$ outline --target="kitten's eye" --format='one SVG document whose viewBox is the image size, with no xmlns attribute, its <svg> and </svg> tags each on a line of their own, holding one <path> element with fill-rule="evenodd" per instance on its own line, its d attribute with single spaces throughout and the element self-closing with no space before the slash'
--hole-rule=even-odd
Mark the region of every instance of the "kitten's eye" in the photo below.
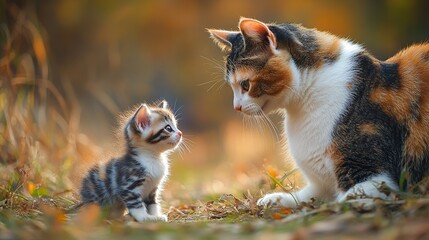
<svg viewBox="0 0 429 240">
<path fill-rule="evenodd" d="M 166 125 L 168 126 L 164 126 L 166 127 L 164 128 L 166 131 L 171 133 L 172 131 L 173 133 L 173 130 L 171 126 L 170 125 Z"/>
<path fill-rule="evenodd" d="M 241 81 L 240 84 L 243 90 L 247 92 L 249 90 L 250 84 L 249 80 L 247 79 L 248 80 Z"/>
</svg>

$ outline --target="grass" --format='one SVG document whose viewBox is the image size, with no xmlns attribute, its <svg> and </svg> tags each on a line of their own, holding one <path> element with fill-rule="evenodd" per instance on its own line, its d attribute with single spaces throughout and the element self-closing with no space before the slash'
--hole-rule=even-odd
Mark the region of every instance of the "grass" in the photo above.
<svg viewBox="0 0 429 240">
<path fill-rule="evenodd" d="M 358 200 L 343 204 L 314 202 L 306 204 L 297 210 L 269 208 L 264 209 L 256 206 L 256 200 L 263 195 L 260 190 L 274 189 L 288 191 L 292 190 L 289 178 L 295 171 L 282 174 L 275 167 L 266 167 L 268 177 L 261 183 L 250 188 L 244 186 L 240 191 L 234 190 L 234 194 L 228 193 L 228 187 L 223 188 L 224 194 L 210 194 L 206 191 L 200 194 L 191 194 L 201 190 L 193 185 L 186 190 L 189 194 L 183 197 L 180 190 L 169 190 L 171 196 L 162 204 L 170 219 L 169 223 L 137 223 L 127 216 L 121 219 L 106 220 L 107 211 L 96 206 L 88 206 L 76 212 L 68 210 L 78 202 L 73 181 L 99 152 L 99 148 L 79 132 L 79 108 L 73 97 L 73 91 L 63 86 L 69 94 L 63 95 L 49 81 L 45 75 L 34 75 L 28 70 L 37 65 L 43 68 L 47 67 L 46 54 L 43 42 L 30 23 L 24 22 L 25 28 L 33 31 L 8 34 L 5 43 L 5 55 L 1 58 L 0 91 L 0 239 L 119 239 L 288 239 L 336 239 L 340 238 L 353 239 L 429 239 L 429 195 L 408 195 L 395 193 L 395 201 L 385 201 L 377 200 L 374 208 L 366 209 Z M 14 40 L 19 34 L 30 34 L 30 39 L 34 39 L 33 52 L 24 53 L 13 44 Z M 25 54 L 33 55 L 36 62 L 23 61 Z M 46 102 L 49 97 L 51 103 Z"/>
</svg>

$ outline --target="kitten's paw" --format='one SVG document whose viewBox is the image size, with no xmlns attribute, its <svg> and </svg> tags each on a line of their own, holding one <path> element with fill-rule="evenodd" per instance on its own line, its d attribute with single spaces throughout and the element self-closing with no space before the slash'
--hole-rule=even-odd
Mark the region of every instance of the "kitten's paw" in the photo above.
<svg viewBox="0 0 429 240">
<path fill-rule="evenodd" d="M 275 206 L 291 208 L 296 208 L 299 204 L 299 202 L 289 193 L 271 193 L 273 194 L 268 194 L 258 200 L 257 203 L 258 206 Z"/>
<path fill-rule="evenodd" d="M 161 218 L 162 217 L 157 216 L 149 215 L 145 209 L 130 209 L 129 211 L 131 216 L 137 221 L 139 222 L 150 221 L 162 221 Z"/>
<path fill-rule="evenodd" d="M 155 216 L 159 219 L 156 221 L 160 221 L 167 222 L 168 221 L 168 217 L 166 215 L 162 214 L 158 216 Z"/>
</svg>

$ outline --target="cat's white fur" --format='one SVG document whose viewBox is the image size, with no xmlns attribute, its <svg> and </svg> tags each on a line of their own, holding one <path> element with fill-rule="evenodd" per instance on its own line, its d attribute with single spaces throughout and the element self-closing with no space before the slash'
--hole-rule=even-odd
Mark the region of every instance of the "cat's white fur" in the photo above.
<svg viewBox="0 0 429 240">
<path fill-rule="evenodd" d="M 342 202 L 346 201 L 350 197 L 358 197 L 362 195 L 369 196 L 376 198 L 380 198 L 384 199 L 389 197 L 384 193 L 379 190 L 382 184 L 394 191 L 398 191 L 399 189 L 397 185 L 390 177 L 385 174 L 379 174 L 364 182 L 357 184 L 351 188 L 346 192 L 340 193 L 337 197 L 337 201 Z"/>
<path fill-rule="evenodd" d="M 234 106 L 241 106 L 244 113 L 253 114 L 251 105 L 256 104 L 264 107 L 263 111 L 267 113 L 277 110 L 285 110 L 285 132 L 288 139 L 288 148 L 297 165 L 303 173 L 307 183 L 306 187 L 297 192 L 289 193 L 276 193 L 268 194 L 258 200 L 258 205 L 278 204 L 287 207 L 295 207 L 301 202 L 309 201 L 313 198 L 325 200 L 332 200 L 338 196 L 337 200 L 343 201 L 349 196 L 355 194 L 355 189 L 370 197 L 378 197 L 382 196 L 374 185 L 374 181 L 378 183 L 384 182 L 393 189 L 398 188 L 387 175 L 383 174 L 359 184 L 345 193 L 341 193 L 337 187 L 333 161 L 325 154 L 328 147 L 331 143 L 331 138 L 336 122 L 344 112 L 352 97 L 348 85 L 354 76 L 353 68 L 355 64 L 353 60 L 353 55 L 362 51 L 362 47 L 342 38 L 340 54 L 337 61 L 317 69 L 298 70 L 293 60 L 289 60 L 289 68 L 292 72 L 292 83 L 290 89 L 286 89 L 276 96 L 263 96 L 259 98 L 252 98 L 242 91 L 239 82 L 251 76 L 241 76 L 239 72 L 233 74 L 228 77 L 234 92 Z M 282 52 L 275 52 L 276 55 Z"/>
</svg>

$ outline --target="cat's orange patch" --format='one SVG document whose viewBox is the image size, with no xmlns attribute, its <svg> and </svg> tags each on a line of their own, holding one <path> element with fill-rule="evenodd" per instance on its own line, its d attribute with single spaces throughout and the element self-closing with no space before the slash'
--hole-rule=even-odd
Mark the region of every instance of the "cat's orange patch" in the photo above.
<svg viewBox="0 0 429 240">
<path fill-rule="evenodd" d="M 361 124 L 359 127 L 359 129 L 362 134 L 369 135 L 373 135 L 378 134 L 378 129 L 376 125 L 372 123 L 364 123 L 366 124 Z"/>
<path fill-rule="evenodd" d="M 424 45 L 419 45 L 406 49 L 387 61 L 397 61 L 399 64 L 399 73 L 404 82 L 413 87 L 410 94 L 413 94 L 413 101 L 418 105 L 419 117 L 409 119 L 407 122 L 409 134 L 405 142 L 404 151 L 410 156 L 414 158 L 420 158 L 429 149 L 429 61 L 425 61 L 425 57 L 429 52 L 429 44 Z"/>
<path fill-rule="evenodd" d="M 324 32 L 320 32 L 316 35 L 317 39 L 317 42 L 319 46 L 319 53 L 318 53 L 320 60 L 318 64 L 317 64 L 319 68 L 325 61 L 333 60 L 332 61 L 336 60 L 339 57 L 341 48 L 341 43 L 340 38 L 337 37 L 333 35 Z"/>
<path fill-rule="evenodd" d="M 232 81 L 231 84 L 237 83 L 241 81 L 246 79 L 250 79 L 255 75 L 255 71 L 253 68 L 247 67 L 238 67 L 234 72 L 234 73 L 231 80 Z"/>
<path fill-rule="evenodd" d="M 408 126 L 408 136 L 405 141 L 404 150 L 407 155 L 414 158 L 420 158 L 429 149 L 429 61 L 424 59 L 429 52 L 429 44 L 423 44 L 410 47 L 402 51 L 393 57 L 387 60 L 388 63 L 397 63 L 400 80 L 400 85 L 399 89 L 395 89 L 377 88 L 372 91 L 370 98 L 372 101 L 377 103 L 382 107 L 383 111 L 395 118 L 399 122 Z"/>
<path fill-rule="evenodd" d="M 264 94 L 271 95 L 275 95 L 281 92 L 285 88 L 291 85 L 292 77 L 292 73 L 288 65 L 288 61 L 282 56 L 273 56 L 268 60 L 263 69 L 260 70 L 255 78 L 251 79 L 252 86 L 249 91 L 249 96 L 254 97 L 258 97 Z"/>
<path fill-rule="evenodd" d="M 338 150 L 337 145 L 333 142 L 326 150 L 325 152 L 331 159 L 334 163 L 335 165 L 339 165 L 342 161 L 343 162 L 344 157 L 340 151 Z"/>
</svg>

